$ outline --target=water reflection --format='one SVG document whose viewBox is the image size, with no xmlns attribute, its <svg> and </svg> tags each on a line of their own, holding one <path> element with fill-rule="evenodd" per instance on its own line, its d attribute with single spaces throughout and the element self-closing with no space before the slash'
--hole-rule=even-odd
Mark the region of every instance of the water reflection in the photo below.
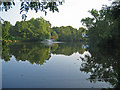
<svg viewBox="0 0 120 90">
<path fill-rule="evenodd" d="M 120 78 L 119 80 L 120 73 L 119 69 L 120 67 L 119 63 L 120 63 L 119 59 L 120 60 L 119 52 L 120 53 L 119 49 L 114 48 L 110 47 L 102 48 L 94 47 L 90 47 L 89 49 L 89 53 L 90 52 L 92 56 L 88 55 L 83 56 L 85 57 L 79 57 L 82 59 L 83 63 L 81 64 L 80 71 L 87 73 L 90 73 L 90 77 L 87 79 L 92 83 L 96 83 L 97 81 L 102 82 L 108 82 L 115 88 L 120 88 L 119 83 L 118 85 Z"/>
<path fill-rule="evenodd" d="M 85 50 L 84 48 L 80 48 L 82 47 L 82 43 L 67 43 L 61 44 L 63 43 L 59 44 L 45 45 L 40 43 L 34 42 L 30 42 L 32 43 L 15 43 L 8 46 L 7 44 L 3 45 L 4 46 L 3 49 L 2 56 L 3 56 L 2 58 L 6 61 L 10 61 L 10 59 L 13 55 L 16 59 L 16 61 L 26 61 L 26 60 L 30 62 L 32 64 L 37 63 L 35 64 L 39 64 L 41 65 L 47 61 L 45 60 L 49 60 L 51 56 L 51 52 L 53 54 L 62 54 L 70 56 L 71 55 L 75 52 L 83 53 Z"/>
<path fill-rule="evenodd" d="M 91 83 L 104 82 L 108 83 L 113 86 L 111 87 L 118 88 L 119 88 L 119 83 L 120 70 L 119 72 L 120 64 L 119 66 L 120 60 L 119 62 L 120 58 L 119 53 L 120 53 L 119 49 L 114 49 L 110 47 L 102 48 L 94 47 L 90 47 L 87 49 L 83 47 L 83 43 L 63 43 L 50 45 L 50 46 L 42 44 L 38 42 L 25 43 L 21 42 L 23 43 L 15 43 L 8 45 L 3 43 L 3 49 L 2 56 L 3 60 L 7 62 L 10 61 L 12 56 L 14 56 L 16 61 L 28 61 L 32 64 L 36 63 L 34 64 L 42 65 L 52 57 L 51 55 L 61 55 L 70 56 L 74 54 L 72 53 L 79 53 L 79 59 L 81 62 L 80 66 L 79 64 L 80 70 L 80 72 L 83 72 L 89 75 L 89 78 L 86 79 Z M 76 60 L 78 60 L 77 58 Z M 84 45 L 85 47 L 85 44 Z"/>
</svg>

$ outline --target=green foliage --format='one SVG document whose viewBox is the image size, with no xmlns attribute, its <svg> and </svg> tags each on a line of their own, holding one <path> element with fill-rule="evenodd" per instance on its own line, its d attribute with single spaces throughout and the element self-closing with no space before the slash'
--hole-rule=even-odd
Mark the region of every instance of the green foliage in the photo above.
<svg viewBox="0 0 120 90">
<path fill-rule="evenodd" d="M 17 21 L 15 25 L 15 27 L 14 25 L 10 31 L 9 30 L 10 35 L 14 36 L 16 38 L 14 39 L 23 40 L 43 40 L 47 38 L 48 38 L 50 29 L 50 23 L 49 25 L 48 21 L 44 20 L 42 17 L 40 18 L 35 19 L 33 18 L 28 21 L 20 21 L 22 22 Z"/>
<path fill-rule="evenodd" d="M 53 27 L 52 30 L 52 35 L 55 35 L 53 33 L 57 32 L 55 33 L 57 33 L 59 38 L 57 39 L 60 41 L 79 41 L 83 40 L 82 32 L 83 33 L 87 33 L 85 31 L 87 30 L 85 28 L 81 28 L 78 30 L 70 26 L 65 26 L 67 27 L 61 26 L 63 27 Z"/>
<path fill-rule="evenodd" d="M 119 79 L 120 73 L 119 69 L 120 57 L 119 55 L 120 51 L 120 27 L 119 29 L 120 23 L 120 2 L 113 2 L 111 6 L 105 6 L 99 11 L 93 9 L 90 11 L 89 11 L 93 17 L 92 18 L 88 17 L 84 19 L 81 20 L 81 21 L 88 29 L 87 33 L 88 37 L 89 45 L 89 50 L 92 56 L 93 57 L 86 56 L 85 60 L 83 57 L 82 59 L 84 62 L 81 67 L 80 70 L 87 73 L 90 72 L 91 74 L 89 78 L 87 79 L 91 82 L 101 81 L 108 82 L 116 89 L 117 88 L 118 90 L 120 86 L 119 82 L 120 78 Z"/>
<path fill-rule="evenodd" d="M 120 44 L 117 42 L 120 42 L 120 31 L 119 29 L 120 23 L 119 24 L 120 20 L 119 8 L 118 7 L 120 6 L 120 2 L 114 2 L 110 7 L 106 6 L 103 7 L 102 10 L 98 11 L 93 9 L 90 11 L 89 11 L 93 17 L 93 18 L 88 17 L 84 19 L 81 20 L 81 21 L 83 24 L 84 25 L 88 28 L 87 35 L 88 35 L 90 44 L 93 45 L 93 44 L 101 46 L 108 45 L 119 46 Z"/>
<path fill-rule="evenodd" d="M 10 36 L 9 31 L 11 27 L 11 26 L 10 22 L 6 21 L 2 24 L 2 40 L 9 40 Z"/>
<path fill-rule="evenodd" d="M 27 21 L 17 21 L 15 25 L 16 26 L 12 26 L 8 21 L 5 21 L 2 28 L 3 40 L 27 40 L 25 41 L 31 40 L 35 40 L 33 41 L 37 40 L 41 41 L 46 39 L 49 38 L 49 34 L 51 33 L 51 38 L 55 40 L 62 41 L 78 41 L 87 40 L 85 39 L 87 38 L 83 37 L 83 33 L 86 34 L 86 29 L 82 27 L 78 29 L 78 30 L 70 26 L 55 27 L 51 28 L 51 26 L 50 22 L 45 20 L 44 18 L 40 17 L 40 18 L 33 19 L 35 18 L 33 18 Z"/>
</svg>

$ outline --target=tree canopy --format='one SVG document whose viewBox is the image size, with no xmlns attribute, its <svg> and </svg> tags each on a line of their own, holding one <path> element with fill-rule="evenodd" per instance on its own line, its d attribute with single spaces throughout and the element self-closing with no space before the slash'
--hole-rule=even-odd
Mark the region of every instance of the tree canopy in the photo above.
<svg viewBox="0 0 120 90">
<path fill-rule="evenodd" d="M 31 18 L 30 20 L 26 21 L 17 21 L 15 25 L 13 26 L 9 23 L 11 22 L 5 21 L 2 25 L 2 30 L 3 40 L 35 40 L 33 41 L 37 40 L 41 41 L 49 38 L 49 34 L 51 33 L 51 39 L 52 39 L 60 41 L 80 41 L 87 40 L 87 38 L 83 37 L 83 34 L 86 34 L 86 29 L 82 27 L 81 26 L 78 30 L 74 28 L 71 26 L 67 26 L 55 27 L 51 27 L 51 23 L 43 18 L 41 17 L 39 18 L 35 18 L 37 19 Z"/>
<path fill-rule="evenodd" d="M 93 45 L 93 43 L 100 46 L 101 45 L 108 45 L 119 46 L 120 44 L 120 43 L 117 42 L 120 42 L 120 32 L 119 28 L 120 24 L 120 2 L 113 2 L 111 6 L 103 6 L 101 10 L 98 11 L 98 10 L 93 9 L 88 12 L 93 16 L 92 18 L 88 17 L 81 20 L 81 21 L 83 24 L 84 25 L 88 28 L 87 34 L 89 38 L 89 42 Z"/>
<path fill-rule="evenodd" d="M 34 0 L 30 1 L 29 0 L 25 2 L 24 2 L 21 0 L 20 1 L 21 4 L 20 9 L 20 14 L 23 13 L 23 14 L 22 15 L 22 19 L 26 20 L 27 16 L 28 15 L 24 14 L 27 13 L 30 9 L 36 11 L 36 12 L 40 11 L 45 13 L 45 16 L 47 14 L 47 10 L 52 11 L 50 12 L 55 12 L 55 11 L 59 12 L 58 6 L 63 4 L 63 1 L 53 1 L 55 0 L 47 1 L 41 1 L 43 0 L 39 1 Z M 14 1 L 13 0 L 9 0 L 9 2 L 0 2 L 0 11 L 7 11 L 12 8 L 12 7 L 16 5 Z M 26 12 L 24 13 L 22 12 Z"/>
</svg>

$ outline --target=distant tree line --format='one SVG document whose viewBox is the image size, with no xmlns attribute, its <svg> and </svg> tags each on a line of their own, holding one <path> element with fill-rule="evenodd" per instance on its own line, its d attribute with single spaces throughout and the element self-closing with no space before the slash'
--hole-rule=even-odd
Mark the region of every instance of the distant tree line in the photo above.
<svg viewBox="0 0 120 90">
<path fill-rule="evenodd" d="M 15 25 L 16 26 L 13 26 L 9 32 L 11 36 L 15 37 L 15 39 L 20 40 L 42 40 L 46 38 L 48 38 L 49 33 L 50 29 L 50 23 L 42 18 L 39 18 L 35 19 L 33 18 L 28 21 L 20 21 L 22 22 L 17 21 Z"/>
<path fill-rule="evenodd" d="M 2 40 L 39 40 L 37 39 L 41 40 L 46 39 L 44 38 L 48 37 L 48 33 L 50 28 L 50 24 L 49 22 L 44 20 L 45 19 L 41 18 L 34 19 L 33 18 L 28 21 L 19 21 L 21 22 L 17 21 L 15 25 L 16 26 L 12 26 L 10 23 L 11 22 L 5 21 L 2 25 Z"/>
<path fill-rule="evenodd" d="M 83 37 L 82 34 L 85 33 L 86 33 L 86 29 L 82 27 L 78 29 L 78 30 L 72 27 L 73 26 L 68 26 L 64 27 L 66 26 L 63 26 L 59 27 L 53 27 L 52 30 L 52 36 L 53 40 L 54 38 L 60 41 L 79 41 L 87 39 Z"/>
<path fill-rule="evenodd" d="M 45 20 L 44 18 L 40 17 L 40 18 L 33 19 L 35 18 L 33 18 L 27 21 L 17 21 L 15 25 L 13 26 L 9 23 L 11 22 L 6 21 L 5 20 L 3 24 L 2 25 L 2 40 L 37 40 L 41 41 L 49 38 L 49 32 L 51 32 L 51 38 L 55 40 L 62 41 L 80 41 L 84 39 L 82 35 L 84 33 L 86 33 L 86 29 L 82 27 L 78 29 L 78 30 L 70 26 L 66 26 L 56 27 L 51 28 L 51 26 L 50 22 Z"/>
</svg>

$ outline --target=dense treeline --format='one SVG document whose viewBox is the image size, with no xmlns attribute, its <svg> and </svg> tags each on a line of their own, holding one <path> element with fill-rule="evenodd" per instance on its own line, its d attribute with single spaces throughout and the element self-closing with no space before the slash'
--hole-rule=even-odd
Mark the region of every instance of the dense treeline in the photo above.
<svg viewBox="0 0 120 90">
<path fill-rule="evenodd" d="M 2 40 L 7 40 L 11 39 L 11 37 L 9 31 L 11 29 L 12 25 L 9 23 L 11 22 L 5 21 L 4 22 L 2 25 Z"/>
<path fill-rule="evenodd" d="M 16 26 L 12 26 L 10 23 L 11 22 L 5 21 L 4 22 L 2 25 L 2 40 L 36 40 L 40 39 L 38 40 L 44 40 L 42 39 L 48 38 L 50 29 L 50 25 L 49 21 L 47 21 L 42 18 L 39 18 L 35 19 L 33 18 L 28 21 L 19 21 L 21 22 L 17 21 L 15 25 Z"/>
<path fill-rule="evenodd" d="M 37 18 L 35 19 L 33 18 L 27 21 L 17 21 L 15 25 L 16 26 L 13 26 L 9 23 L 11 22 L 5 21 L 2 25 L 2 32 L 3 40 L 37 40 L 41 41 L 49 38 L 50 31 L 51 33 L 51 38 L 55 40 L 62 41 L 79 41 L 84 39 L 82 34 L 84 33 L 84 34 L 86 33 L 86 29 L 82 27 L 78 29 L 78 30 L 70 26 L 66 26 L 66 27 L 63 26 L 59 27 L 55 27 L 51 28 L 51 25 L 49 21 L 47 21 L 41 17 L 42 18 Z"/>
<path fill-rule="evenodd" d="M 59 40 L 60 41 L 80 41 L 86 38 L 82 37 L 84 36 L 82 35 L 86 33 L 86 29 L 82 27 L 78 29 L 78 30 L 70 26 L 65 26 L 67 27 L 61 26 L 63 27 L 53 27 L 52 30 L 52 38 L 57 37 L 55 39 Z"/>
<path fill-rule="evenodd" d="M 120 11 L 119 6 L 120 8 L 120 2 L 113 2 L 111 6 L 103 6 L 103 8 L 99 11 L 98 11 L 94 9 L 93 9 L 89 11 L 93 17 L 93 18 L 88 17 L 84 19 L 81 20 L 81 21 L 83 24 L 84 25 L 88 28 L 87 34 L 89 38 L 89 42 L 92 46 L 95 45 L 100 46 L 104 46 L 108 45 L 107 46 L 111 45 L 116 47 L 119 46 L 120 46 L 120 32 L 119 28 L 120 24 Z"/>
<path fill-rule="evenodd" d="M 22 40 L 39 40 L 37 39 L 41 40 L 45 40 L 43 39 L 48 38 L 50 29 L 50 23 L 42 18 L 39 18 L 35 19 L 33 18 L 28 21 L 20 21 L 22 22 L 17 21 L 15 25 L 16 26 L 12 26 L 14 27 L 9 31 L 11 36 L 15 37 L 15 39 Z"/>
</svg>

